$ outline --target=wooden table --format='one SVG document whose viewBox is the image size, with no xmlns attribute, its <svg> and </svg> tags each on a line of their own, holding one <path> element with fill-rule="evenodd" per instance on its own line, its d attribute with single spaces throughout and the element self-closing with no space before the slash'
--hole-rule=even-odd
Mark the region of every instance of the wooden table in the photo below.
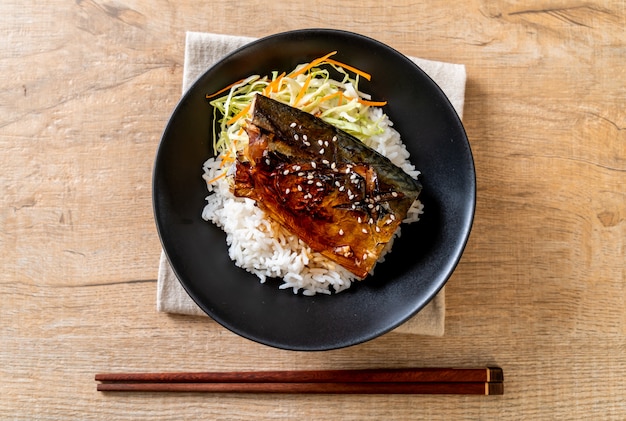
<svg viewBox="0 0 626 421">
<path fill-rule="evenodd" d="M 383 6 L 380 1 L 338 2 L 329 0 L 276 2 L 250 1 L 244 6 L 232 1 L 105 1 L 45 2 L 5 0 L 0 5 L 0 188 L 2 204 L 0 211 L 0 419 L 344 419 L 505 419 L 626 419 L 626 292 L 625 288 L 626 206 L 626 76 L 626 13 L 623 1 L 535 1 L 526 6 L 504 1 L 432 2 L 397 1 Z M 364 344 L 332 352 L 304 353 L 275 350 L 240 338 L 207 319 L 165 315 L 154 310 L 159 245 L 151 207 L 151 174 L 157 143 L 181 91 L 185 30 L 257 36 L 306 27 L 330 27 L 355 31 L 381 40 L 408 55 L 466 64 L 468 77 L 464 122 L 475 157 L 478 185 L 476 219 L 465 254 L 447 286 L 446 334 L 438 338 L 392 333 Z M 389 396 L 142 394 L 105 394 L 96 392 L 94 373 L 107 371 L 305 369 L 426 366 L 469 366 L 491 364 L 503 366 L 506 384 L 504 396 Z"/>
</svg>

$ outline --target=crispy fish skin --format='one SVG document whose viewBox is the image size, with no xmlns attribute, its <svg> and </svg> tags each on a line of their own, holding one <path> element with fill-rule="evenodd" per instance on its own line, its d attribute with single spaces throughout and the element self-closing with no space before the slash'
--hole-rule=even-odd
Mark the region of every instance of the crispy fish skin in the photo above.
<svg viewBox="0 0 626 421">
<path fill-rule="evenodd" d="M 247 149 L 238 156 L 233 191 L 236 196 L 251 198 L 268 215 L 300 238 L 314 250 L 349 270 L 361 279 L 367 276 L 421 191 L 421 185 L 389 160 L 349 134 L 310 114 L 258 94 L 254 101 L 251 120 L 247 126 L 249 141 Z"/>
</svg>

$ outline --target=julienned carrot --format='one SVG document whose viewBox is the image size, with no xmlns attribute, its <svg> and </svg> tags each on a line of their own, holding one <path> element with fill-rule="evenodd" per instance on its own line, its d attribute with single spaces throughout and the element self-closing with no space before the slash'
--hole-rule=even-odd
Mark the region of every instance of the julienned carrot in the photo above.
<svg viewBox="0 0 626 421">
<path fill-rule="evenodd" d="M 358 102 L 364 105 L 377 107 L 386 105 L 387 103 L 387 101 L 372 101 L 361 99 L 359 97 Z"/>
<path fill-rule="evenodd" d="M 219 168 L 223 168 L 225 165 L 233 163 L 235 161 L 235 157 L 232 156 L 232 148 L 229 148 L 224 152 L 220 162 Z M 233 140 L 233 145 L 235 144 L 235 140 Z"/>
<path fill-rule="evenodd" d="M 336 92 L 325 96 L 320 99 L 319 100 L 320 103 L 328 101 L 334 98 L 335 97 L 339 97 L 339 102 L 341 102 L 342 97 L 343 99 L 343 94 L 340 90 Z"/>
<path fill-rule="evenodd" d="M 264 95 L 268 95 L 274 91 L 277 91 L 279 87 L 282 80 L 286 74 L 285 72 L 282 72 L 276 79 L 271 82 L 264 88 L 263 93 Z"/>
<path fill-rule="evenodd" d="M 295 99 L 293 106 L 296 107 L 305 94 L 308 87 L 310 83 L 312 77 L 310 73 L 305 80 L 305 81 L 298 94 Z"/>
<path fill-rule="evenodd" d="M 235 158 L 229 155 L 227 156 L 223 156 L 220 162 L 219 168 L 223 168 L 225 166 L 229 164 L 232 164 L 235 160 Z"/>
<path fill-rule="evenodd" d="M 371 75 L 367 73 L 356 68 L 335 60 L 331 59 L 326 59 L 325 61 L 330 64 L 332 64 L 343 68 L 351 71 L 363 77 L 369 81 L 370 79 L 371 81 Z"/>
<path fill-rule="evenodd" d="M 234 86 L 246 80 L 246 78 L 243 78 L 231 84 L 212 94 L 208 95 L 206 95 L 206 99 L 209 99 L 218 95 L 230 89 Z"/>
<path fill-rule="evenodd" d="M 290 77 L 294 77 L 307 71 L 321 63 L 326 61 L 327 63 L 329 57 L 337 53 L 337 51 L 333 51 L 319 58 L 312 61 L 308 64 L 297 70 L 293 72 L 288 75 Z"/>
<path fill-rule="evenodd" d="M 248 112 L 250 108 L 252 103 L 250 103 L 245 107 L 238 113 L 228 121 L 226 122 L 228 123 L 225 124 L 230 125 L 236 121 Z"/>
<path fill-rule="evenodd" d="M 212 184 L 218 180 L 226 176 L 227 172 L 225 171 L 224 171 L 212 179 L 207 182 L 207 184 Z"/>
</svg>

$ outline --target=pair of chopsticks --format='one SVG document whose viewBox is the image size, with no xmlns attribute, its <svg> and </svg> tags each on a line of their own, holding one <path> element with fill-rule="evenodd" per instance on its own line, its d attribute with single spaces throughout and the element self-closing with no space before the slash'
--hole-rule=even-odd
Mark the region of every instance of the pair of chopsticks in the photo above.
<svg viewBox="0 0 626 421">
<path fill-rule="evenodd" d="M 114 373 L 96 374 L 95 380 L 101 382 L 97 384 L 97 391 L 172 392 L 254 393 L 292 393 L 357 394 L 451 394 L 474 395 L 503 395 L 503 370 L 498 367 L 484 367 L 482 368 L 416 368 L 304 371 L 273 371 L 169 373 Z"/>
</svg>

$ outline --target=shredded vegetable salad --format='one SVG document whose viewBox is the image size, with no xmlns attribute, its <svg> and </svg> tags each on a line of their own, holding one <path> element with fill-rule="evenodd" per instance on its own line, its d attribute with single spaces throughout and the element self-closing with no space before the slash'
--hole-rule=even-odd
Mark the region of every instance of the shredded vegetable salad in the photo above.
<svg viewBox="0 0 626 421">
<path fill-rule="evenodd" d="M 373 101 L 369 95 L 360 91 L 358 87 L 360 78 L 370 80 L 371 76 L 367 73 L 331 58 L 337 52 L 335 51 L 309 62 L 299 65 L 288 74 L 275 71 L 267 76 L 251 75 L 207 96 L 214 110 L 213 127 L 214 150 L 222 161 L 221 165 L 227 169 L 236 159 L 236 152 L 242 150 L 247 145 L 248 137 L 245 128 L 252 102 L 256 94 L 261 94 L 310 113 L 363 141 L 369 137 L 381 133 L 385 130 L 380 124 L 381 118 L 373 119 L 368 107 L 381 107 L 387 102 Z M 334 68 L 342 77 L 342 81 L 331 78 L 329 67 Z M 225 170 L 218 178 L 225 176 Z M 209 185 L 216 180 L 209 180 Z"/>
</svg>

